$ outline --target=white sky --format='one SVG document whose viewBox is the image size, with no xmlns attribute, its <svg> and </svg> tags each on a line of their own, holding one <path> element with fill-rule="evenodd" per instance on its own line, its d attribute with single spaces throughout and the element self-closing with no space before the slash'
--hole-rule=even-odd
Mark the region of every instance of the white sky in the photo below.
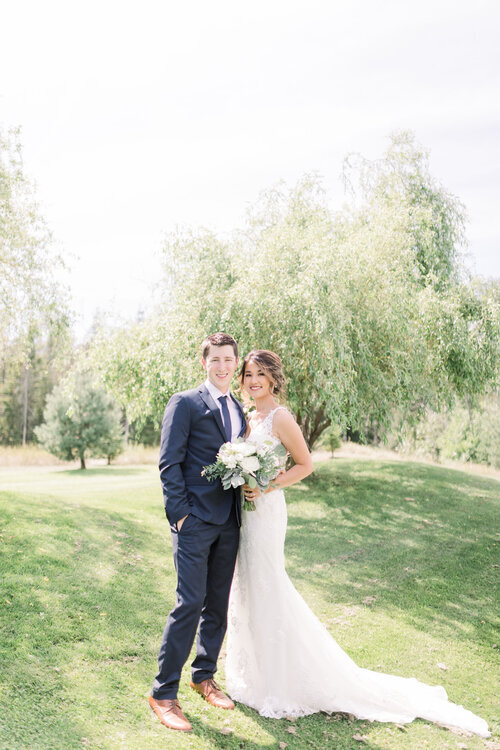
<svg viewBox="0 0 500 750">
<path fill-rule="evenodd" d="M 465 202 L 469 215 L 468 237 L 474 270 L 484 276 L 500 276 L 500 90 L 499 59 L 500 3 L 496 0 L 258 0 L 244 3 L 233 0 L 150 0 L 114 1 L 2 0 L 0 14 L 0 125 L 21 125 L 26 171 L 36 180 L 42 209 L 71 266 L 72 305 L 79 315 L 79 335 L 89 327 L 96 308 L 133 317 L 139 308 L 147 309 L 152 299 L 150 284 L 160 276 L 160 250 L 164 234 L 179 225 L 207 226 L 222 234 L 242 224 L 247 206 L 255 201 L 259 192 L 283 178 L 292 186 L 306 171 L 322 173 L 334 207 L 344 200 L 339 178 L 343 156 L 357 150 L 369 158 L 381 157 L 393 129 L 411 129 L 430 152 L 432 174 Z"/>
</svg>

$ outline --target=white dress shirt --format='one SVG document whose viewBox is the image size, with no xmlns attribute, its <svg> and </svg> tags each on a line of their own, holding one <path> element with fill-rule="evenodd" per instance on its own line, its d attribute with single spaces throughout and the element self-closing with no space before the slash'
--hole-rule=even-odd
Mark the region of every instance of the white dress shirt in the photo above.
<svg viewBox="0 0 500 750">
<path fill-rule="evenodd" d="M 230 415 L 232 432 L 231 439 L 233 442 L 238 436 L 242 427 L 242 422 L 240 413 L 237 406 L 234 401 L 229 390 L 224 394 L 213 384 L 207 379 L 204 384 L 217 405 L 221 414 L 223 425 L 224 422 L 221 403 L 218 399 L 222 396 L 227 396 L 227 403 Z"/>
</svg>

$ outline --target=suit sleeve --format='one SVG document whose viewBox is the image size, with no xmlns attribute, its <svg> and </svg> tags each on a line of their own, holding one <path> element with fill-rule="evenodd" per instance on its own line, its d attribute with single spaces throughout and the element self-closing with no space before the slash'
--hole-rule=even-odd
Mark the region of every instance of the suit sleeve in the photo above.
<svg viewBox="0 0 500 750">
<path fill-rule="evenodd" d="M 190 431 L 190 410 L 188 400 L 181 394 L 175 394 L 170 400 L 165 410 L 162 425 L 159 466 L 166 515 L 170 523 L 175 523 L 191 512 L 181 465 L 185 459 Z"/>
</svg>

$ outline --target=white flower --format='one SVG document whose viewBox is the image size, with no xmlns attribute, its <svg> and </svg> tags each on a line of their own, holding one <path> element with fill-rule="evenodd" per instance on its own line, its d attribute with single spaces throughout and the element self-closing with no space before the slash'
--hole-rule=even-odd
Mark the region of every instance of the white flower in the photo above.
<svg viewBox="0 0 500 750">
<path fill-rule="evenodd" d="M 257 456 L 251 455 L 241 459 L 240 463 L 241 467 L 244 472 L 254 472 L 258 470 L 260 466 L 260 462 Z"/>
<path fill-rule="evenodd" d="M 248 441 L 242 443 L 238 446 L 240 455 L 243 456 L 248 456 L 255 455 L 257 449 L 255 444 Z"/>
</svg>

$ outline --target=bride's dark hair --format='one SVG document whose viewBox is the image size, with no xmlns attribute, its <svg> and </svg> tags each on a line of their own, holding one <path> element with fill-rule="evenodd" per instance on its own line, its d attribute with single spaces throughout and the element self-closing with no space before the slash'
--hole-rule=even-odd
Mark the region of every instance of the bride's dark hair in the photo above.
<svg viewBox="0 0 500 750">
<path fill-rule="evenodd" d="M 255 363 L 261 369 L 271 382 L 271 391 L 272 395 L 280 400 L 284 400 L 286 393 L 286 383 L 281 360 L 279 356 L 273 352 L 268 350 L 252 350 L 244 357 L 238 377 L 242 391 L 246 367 L 251 362 Z"/>
</svg>

